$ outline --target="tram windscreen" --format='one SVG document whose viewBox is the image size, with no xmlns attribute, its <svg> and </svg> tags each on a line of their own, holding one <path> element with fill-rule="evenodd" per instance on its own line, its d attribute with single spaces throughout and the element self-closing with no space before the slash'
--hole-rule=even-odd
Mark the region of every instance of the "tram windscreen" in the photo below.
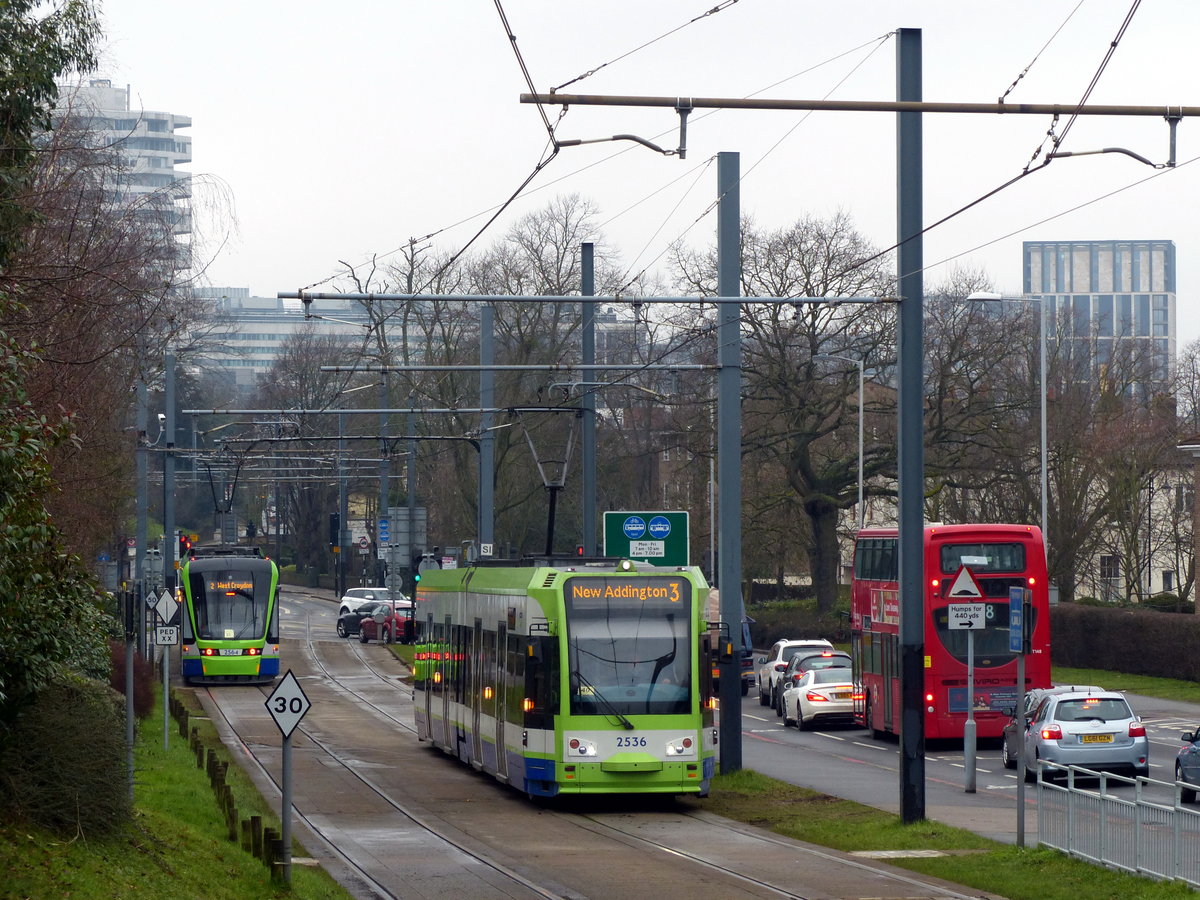
<svg viewBox="0 0 1200 900">
<path fill-rule="evenodd" d="M 564 583 L 571 713 L 602 715 L 619 718 L 629 715 L 687 713 L 691 709 L 693 689 L 691 675 L 693 610 L 691 584 L 685 579 L 666 576 L 571 577 Z"/>
<path fill-rule="evenodd" d="M 258 575 L 264 583 L 256 586 L 256 572 L 231 568 L 190 573 L 190 584 L 197 638 L 204 640 L 244 640 L 263 639 L 268 624 L 270 584 L 269 575 Z"/>
</svg>

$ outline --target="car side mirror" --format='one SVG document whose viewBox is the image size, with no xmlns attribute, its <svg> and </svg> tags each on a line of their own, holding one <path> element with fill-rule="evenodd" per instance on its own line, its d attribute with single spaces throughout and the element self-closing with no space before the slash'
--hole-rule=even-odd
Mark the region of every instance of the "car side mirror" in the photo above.
<svg viewBox="0 0 1200 900">
<path fill-rule="evenodd" d="M 1015 717 L 1015 707 L 1007 707 L 1002 710 L 1003 714 L 1010 717 Z"/>
<path fill-rule="evenodd" d="M 757 661 L 759 665 L 765 665 L 767 661 L 766 657 L 764 656 L 760 656 Z"/>
<path fill-rule="evenodd" d="M 1188 743 L 1194 743 L 1196 739 L 1196 736 L 1194 732 L 1184 732 L 1181 736 L 1181 740 Z"/>
</svg>

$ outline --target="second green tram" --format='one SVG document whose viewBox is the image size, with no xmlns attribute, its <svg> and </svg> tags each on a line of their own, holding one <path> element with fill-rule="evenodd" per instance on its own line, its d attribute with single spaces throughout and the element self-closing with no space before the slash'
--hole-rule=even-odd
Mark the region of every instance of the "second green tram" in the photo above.
<svg viewBox="0 0 1200 900">
<path fill-rule="evenodd" d="M 251 555 L 194 556 L 185 560 L 181 572 L 181 674 L 185 682 L 214 683 L 270 683 L 280 674 L 278 568 L 272 559 Z"/>
<path fill-rule="evenodd" d="M 715 770 L 718 720 L 710 673 L 716 635 L 703 616 L 709 588 L 698 568 L 655 568 L 621 559 L 573 564 L 551 560 L 532 560 L 525 564 L 508 562 L 425 572 L 415 593 L 415 615 L 420 632 L 415 665 L 415 712 L 419 738 L 533 797 L 575 793 L 706 793 Z"/>
</svg>

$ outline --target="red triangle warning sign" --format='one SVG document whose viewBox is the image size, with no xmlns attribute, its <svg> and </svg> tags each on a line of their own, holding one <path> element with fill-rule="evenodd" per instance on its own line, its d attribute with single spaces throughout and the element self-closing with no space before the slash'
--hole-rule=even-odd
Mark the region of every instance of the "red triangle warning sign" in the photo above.
<svg viewBox="0 0 1200 900">
<path fill-rule="evenodd" d="M 962 566 L 958 572 L 947 595 L 951 599 L 982 599 L 983 595 L 973 575 L 968 567 Z"/>
</svg>

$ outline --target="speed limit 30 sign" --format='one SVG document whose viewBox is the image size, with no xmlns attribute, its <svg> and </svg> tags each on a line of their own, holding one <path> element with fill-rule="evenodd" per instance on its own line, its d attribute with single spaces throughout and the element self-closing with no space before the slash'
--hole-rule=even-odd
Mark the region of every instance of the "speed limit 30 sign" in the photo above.
<svg viewBox="0 0 1200 900">
<path fill-rule="evenodd" d="M 291 670 L 289 669 L 266 701 L 265 705 L 276 723 L 284 738 L 288 738 L 307 712 L 311 704 Z"/>
</svg>

